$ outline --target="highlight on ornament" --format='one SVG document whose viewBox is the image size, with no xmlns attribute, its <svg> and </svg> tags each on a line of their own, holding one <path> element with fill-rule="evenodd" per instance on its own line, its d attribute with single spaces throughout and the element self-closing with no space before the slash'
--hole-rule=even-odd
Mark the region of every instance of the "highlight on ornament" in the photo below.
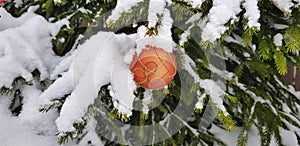
<svg viewBox="0 0 300 146">
<path fill-rule="evenodd" d="M 133 57 L 133 61 L 131 62 L 130 69 L 134 76 L 134 79 L 137 84 L 147 89 L 158 89 L 162 88 L 167 85 L 173 80 L 175 75 L 176 75 L 176 60 L 174 55 L 175 54 L 164 51 L 163 49 L 150 46 L 146 46 L 146 47 L 139 55 L 139 57 L 136 53 Z"/>
</svg>

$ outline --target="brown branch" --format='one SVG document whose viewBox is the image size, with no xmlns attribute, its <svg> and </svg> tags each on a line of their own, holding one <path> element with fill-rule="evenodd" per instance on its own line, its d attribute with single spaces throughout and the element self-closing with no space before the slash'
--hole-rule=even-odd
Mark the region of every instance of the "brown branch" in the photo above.
<svg viewBox="0 0 300 146">
<path fill-rule="evenodd" d="M 291 16 L 291 14 L 292 13 L 288 12 L 281 7 L 280 7 L 278 3 L 273 0 L 270 0 L 270 2 L 274 5 L 280 10 L 283 12 L 286 17 L 289 16 Z"/>
</svg>

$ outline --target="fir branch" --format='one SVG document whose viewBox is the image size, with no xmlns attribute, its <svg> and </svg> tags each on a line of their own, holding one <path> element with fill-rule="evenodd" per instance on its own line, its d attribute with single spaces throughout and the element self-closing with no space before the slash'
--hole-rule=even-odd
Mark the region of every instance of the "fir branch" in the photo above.
<svg viewBox="0 0 300 146">
<path fill-rule="evenodd" d="M 87 124 L 87 121 L 85 119 L 81 119 L 84 121 L 75 123 L 74 122 L 73 127 L 74 127 L 76 131 L 74 132 L 60 132 L 56 133 L 56 136 L 59 136 L 58 144 L 60 144 L 60 145 L 68 143 L 69 138 L 70 139 L 73 140 L 77 138 L 79 135 L 83 133 L 83 131 L 85 128 Z"/>
<path fill-rule="evenodd" d="M 239 146 L 247 146 L 248 136 L 248 130 L 247 129 L 243 129 L 241 133 L 239 134 L 237 143 L 238 143 Z"/>
<path fill-rule="evenodd" d="M 282 142 L 282 138 L 280 134 L 279 127 L 277 127 L 273 130 L 274 132 L 274 137 L 276 141 L 277 144 L 281 146 L 283 146 Z"/>
<path fill-rule="evenodd" d="M 192 6 L 192 5 L 185 1 L 179 0 L 172 0 L 173 4 L 176 4 L 178 6 L 183 7 L 187 9 L 191 12 L 196 13 L 201 12 L 202 9 L 195 7 L 197 8 L 193 7 Z M 183 12 L 182 14 L 184 14 Z"/>
<path fill-rule="evenodd" d="M 147 1 L 143 1 L 145 2 L 141 2 L 137 3 L 137 5 L 131 7 L 131 10 L 128 12 L 124 12 L 120 15 L 119 19 L 114 22 L 107 22 L 107 27 L 113 29 L 121 29 L 121 28 L 132 24 L 136 22 L 140 22 L 145 21 L 145 24 L 147 19 L 148 14 L 147 9 L 148 11 L 148 6 L 149 6 Z"/>
<path fill-rule="evenodd" d="M 300 27 L 296 25 L 293 25 L 289 27 L 286 31 L 285 36 L 284 34 L 285 42 L 285 47 L 286 47 L 288 52 L 290 52 L 294 54 L 296 54 L 296 50 L 300 50 Z"/>
<path fill-rule="evenodd" d="M 243 32 L 243 37 L 244 43 L 246 46 L 250 46 L 252 43 L 253 36 L 255 36 L 259 30 L 257 29 L 259 28 L 254 27 L 248 28 L 248 26 L 245 30 L 244 34 Z"/>
<path fill-rule="evenodd" d="M 181 21 L 185 19 L 186 18 L 188 18 L 194 14 L 193 11 L 192 12 L 189 8 L 191 7 L 188 6 L 177 4 L 177 1 L 173 2 L 173 4 L 169 6 L 169 7 L 171 11 L 173 15 L 174 13 L 173 18 L 174 16 L 176 21 Z"/>
<path fill-rule="evenodd" d="M 269 42 L 265 39 L 264 39 L 260 41 L 258 47 L 259 47 L 259 51 L 257 52 L 259 52 L 259 56 L 264 60 L 268 60 L 272 58 L 272 51 L 271 53 Z"/>
<path fill-rule="evenodd" d="M 291 117 L 289 117 L 291 116 L 281 111 L 278 112 L 278 113 L 280 116 L 281 117 L 287 121 L 287 122 L 300 129 L 300 124 L 299 119 L 294 119 Z M 299 121 L 294 121 L 297 120 Z"/>
<path fill-rule="evenodd" d="M 235 123 L 232 118 L 228 113 L 228 115 L 224 115 L 226 114 L 220 109 L 219 109 L 217 105 L 210 100 L 210 102 L 209 102 L 213 110 L 219 118 L 219 119 L 224 125 L 226 129 L 226 130 L 231 131 L 235 130 Z"/>
<path fill-rule="evenodd" d="M 194 135 L 200 139 L 202 139 L 215 142 L 219 145 L 222 146 L 226 146 L 226 144 L 220 140 L 214 137 L 200 131 L 192 127 L 185 121 L 177 115 L 173 113 L 171 113 L 171 115 L 177 118 L 186 128 L 190 130 L 191 133 L 192 131 L 193 135 Z"/>
<path fill-rule="evenodd" d="M 203 14 L 202 17 L 204 17 L 208 15 L 210 9 L 212 8 L 213 4 L 213 0 L 206 0 L 202 3 L 201 8 Z"/>
<path fill-rule="evenodd" d="M 287 73 L 286 58 L 285 58 L 283 53 L 279 50 L 278 50 L 274 52 L 274 58 L 275 64 L 277 68 L 278 73 L 282 75 L 285 75 Z"/>
</svg>

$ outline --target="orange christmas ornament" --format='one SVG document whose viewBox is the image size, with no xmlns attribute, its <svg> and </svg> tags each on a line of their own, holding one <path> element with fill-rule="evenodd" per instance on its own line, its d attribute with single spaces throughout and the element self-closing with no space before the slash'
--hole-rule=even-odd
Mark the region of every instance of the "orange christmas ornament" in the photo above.
<svg viewBox="0 0 300 146">
<path fill-rule="evenodd" d="M 163 49 L 150 46 L 146 46 L 146 49 L 143 49 L 143 50 L 138 57 L 136 53 L 134 56 L 130 66 L 130 69 L 134 76 L 134 80 L 141 86 L 148 89 L 158 89 L 164 87 L 164 86 L 169 84 L 173 79 L 176 73 L 176 62 L 174 54 L 164 51 Z"/>
</svg>

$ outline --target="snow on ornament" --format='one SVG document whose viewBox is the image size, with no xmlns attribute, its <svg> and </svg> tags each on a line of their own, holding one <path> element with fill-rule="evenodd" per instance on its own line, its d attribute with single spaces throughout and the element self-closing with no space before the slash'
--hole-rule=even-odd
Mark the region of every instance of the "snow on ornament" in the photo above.
<svg viewBox="0 0 300 146">
<path fill-rule="evenodd" d="M 150 46 L 146 46 L 139 55 L 135 54 L 131 63 L 130 68 L 131 72 L 133 73 L 135 82 L 139 85 L 147 89 L 158 89 L 162 88 L 167 85 L 173 80 L 175 75 L 176 75 L 176 62 L 174 54 L 164 51 L 163 49 Z"/>
</svg>

